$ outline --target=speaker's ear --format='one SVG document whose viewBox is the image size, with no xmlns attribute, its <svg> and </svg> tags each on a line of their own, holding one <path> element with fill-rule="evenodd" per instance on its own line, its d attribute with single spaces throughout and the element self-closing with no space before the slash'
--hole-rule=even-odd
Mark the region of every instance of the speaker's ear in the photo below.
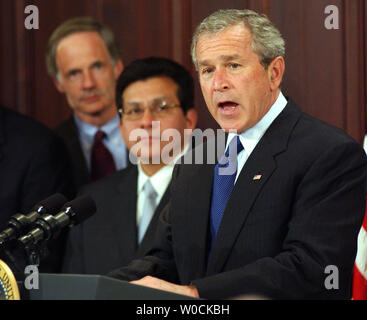
<svg viewBox="0 0 367 320">
<path fill-rule="evenodd" d="M 281 56 L 277 56 L 279 57 L 274 58 L 268 67 L 268 75 L 271 87 L 272 91 L 273 90 L 277 89 L 280 85 L 284 72 L 285 68 L 285 64 L 284 60 Z"/>
</svg>

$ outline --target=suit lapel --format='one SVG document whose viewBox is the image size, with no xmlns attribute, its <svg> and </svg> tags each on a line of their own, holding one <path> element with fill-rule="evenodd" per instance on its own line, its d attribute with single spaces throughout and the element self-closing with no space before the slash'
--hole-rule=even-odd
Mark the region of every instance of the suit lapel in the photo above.
<svg viewBox="0 0 367 320">
<path fill-rule="evenodd" d="M 207 270 L 208 275 L 218 272 L 223 266 L 239 233 L 243 227 L 249 212 L 261 189 L 273 172 L 275 168 L 275 163 L 271 153 L 261 153 L 254 150 L 247 162 L 240 174 L 229 199 L 222 219 L 215 242 L 214 242 Z M 263 175 L 260 180 L 253 180 L 253 177 L 259 174 Z"/>
<path fill-rule="evenodd" d="M 73 174 L 75 181 L 77 187 L 81 186 L 92 181 L 88 170 L 87 162 L 83 153 L 81 145 L 79 138 L 79 132 L 73 117 L 70 117 L 57 132 L 63 139 L 69 151 L 71 160 L 73 164 Z"/>
<path fill-rule="evenodd" d="M 80 173 L 82 183 L 87 183 L 91 181 L 90 178 L 90 174 L 88 170 L 87 163 L 87 162 L 83 153 L 80 140 L 79 139 L 79 132 L 73 118 L 71 118 L 70 121 L 70 129 L 71 127 L 70 134 L 71 132 L 70 139 L 71 143 L 70 145 L 72 149 L 73 150 L 74 150 L 72 154 L 76 155 L 75 162 L 76 167 L 77 169 Z"/>
<path fill-rule="evenodd" d="M 129 170 L 128 174 L 122 178 L 116 189 L 116 214 L 114 218 L 115 220 L 115 227 L 124 226 L 125 233 L 120 230 L 116 230 L 116 234 L 120 251 L 122 256 L 133 256 L 137 249 L 137 238 L 136 215 L 137 186 L 137 185 L 137 169 L 135 166 L 125 170 Z"/>
<path fill-rule="evenodd" d="M 221 271 L 231 252 L 234 244 L 240 232 L 244 226 L 248 215 L 258 195 L 276 168 L 275 156 L 280 153 L 286 150 L 289 137 L 294 126 L 298 120 L 300 115 L 299 109 L 290 101 L 280 115 L 276 118 L 251 154 L 240 174 L 229 199 L 223 217 L 217 236 L 213 246 L 210 259 L 208 263 L 207 275 L 215 274 Z M 257 175 L 261 175 L 261 179 L 253 179 Z"/>
<path fill-rule="evenodd" d="M 191 278 L 195 279 L 203 277 L 205 274 L 207 260 L 208 238 L 210 229 L 208 229 L 210 213 L 212 188 L 213 180 L 213 175 L 215 164 L 208 164 L 204 165 L 194 165 L 191 169 L 188 165 L 187 169 L 191 171 L 190 180 L 192 183 L 186 185 L 187 203 L 188 204 L 186 214 L 180 216 L 180 225 L 186 226 L 188 225 L 192 227 L 189 237 L 190 237 L 189 241 L 194 249 L 195 250 L 191 253 L 196 256 L 194 260 L 198 265 L 193 265 L 191 270 L 192 274 Z M 207 155 L 207 150 L 216 150 L 216 140 L 201 145 L 205 148 L 203 149 L 199 146 L 195 149 L 195 153 L 199 152 L 205 156 Z M 186 241 L 188 235 L 186 231 L 182 236 L 182 240 Z M 197 201 L 190 201 L 190 199 L 200 199 Z M 205 164 L 208 159 L 204 159 Z M 213 143 L 215 145 L 209 145 Z"/>
</svg>

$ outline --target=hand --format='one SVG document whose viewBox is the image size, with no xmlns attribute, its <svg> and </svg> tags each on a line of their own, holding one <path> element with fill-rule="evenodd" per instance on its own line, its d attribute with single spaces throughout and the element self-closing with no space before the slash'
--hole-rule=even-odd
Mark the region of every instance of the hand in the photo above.
<svg viewBox="0 0 367 320">
<path fill-rule="evenodd" d="M 138 280 L 132 281 L 130 283 L 149 287 L 178 294 L 199 298 L 199 295 L 197 290 L 195 286 L 191 285 L 187 286 L 181 285 L 177 285 L 157 278 L 149 276 L 145 276 L 145 277 Z"/>
</svg>

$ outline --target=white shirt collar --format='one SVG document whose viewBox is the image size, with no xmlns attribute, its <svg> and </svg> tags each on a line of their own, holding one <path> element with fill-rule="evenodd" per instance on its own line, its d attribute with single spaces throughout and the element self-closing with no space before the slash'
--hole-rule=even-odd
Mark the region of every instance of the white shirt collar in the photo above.
<svg viewBox="0 0 367 320">
<path fill-rule="evenodd" d="M 150 177 L 145 174 L 141 167 L 140 163 L 138 163 L 138 195 L 142 192 L 144 185 L 148 179 L 149 179 L 154 189 L 157 193 L 158 195 L 157 199 L 161 199 L 161 198 L 165 192 L 169 183 L 171 179 L 173 168 L 173 166 L 169 165 L 167 165 L 163 167 L 152 176 Z"/>
<path fill-rule="evenodd" d="M 117 115 L 109 121 L 102 126 L 100 127 L 94 126 L 90 124 L 86 123 L 82 121 L 74 114 L 73 115 L 74 119 L 79 132 L 82 138 L 89 142 L 93 142 L 94 136 L 97 131 L 100 130 L 104 131 L 107 137 L 111 137 L 112 134 L 120 134 L 118 125 L 119 121 L 119 119 L 118 115 Z"/>
<path fill-rule="evenodd" d="M 138 195 L 141 192 L 146 181 L 149 179 L 154 189 L 158 195 L 157 199 L 159 204 L 159 201 L 165 192 L 170 181 L 175 163 L 180 159 L 182 155 L 186 153 L 189 147 L 188 143 L 183 150 L 178 154 L 172 162 L 168 164 L 163 167 L 153 175 L 149 177 L 149 176 L 145 174 L 141 167 L 140 161 L 137 166 L 138 168 Z"/>
<path fill-rule="evenodd" d="M 271 124 L 282 111 L 286 107 L 287 101 L 281 91 L 276 100 L 269 110 L 258 123 L 257 123 L 252 127 L 242 132 L 239 136 L 242 144 L 246 153 L 250 154 L 256 146 Z M 226 145 L 226 149 L 234 136 L 238 135 L 234 133 L 229 133 Z"/>
</svg>

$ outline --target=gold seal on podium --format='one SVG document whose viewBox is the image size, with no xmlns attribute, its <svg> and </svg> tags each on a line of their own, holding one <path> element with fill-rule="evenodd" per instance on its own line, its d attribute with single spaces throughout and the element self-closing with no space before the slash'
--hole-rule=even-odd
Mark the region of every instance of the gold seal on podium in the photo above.
<svg viewBox="0 0 367 320">
<path fill-rule="evenodd" d="M 6 263 L 1 260 L 0 261 L 0 300 L 20 300 L 20 298 L 18 286 L 15 278 L 11 270 L 7 265 Z"/>
</svg>

